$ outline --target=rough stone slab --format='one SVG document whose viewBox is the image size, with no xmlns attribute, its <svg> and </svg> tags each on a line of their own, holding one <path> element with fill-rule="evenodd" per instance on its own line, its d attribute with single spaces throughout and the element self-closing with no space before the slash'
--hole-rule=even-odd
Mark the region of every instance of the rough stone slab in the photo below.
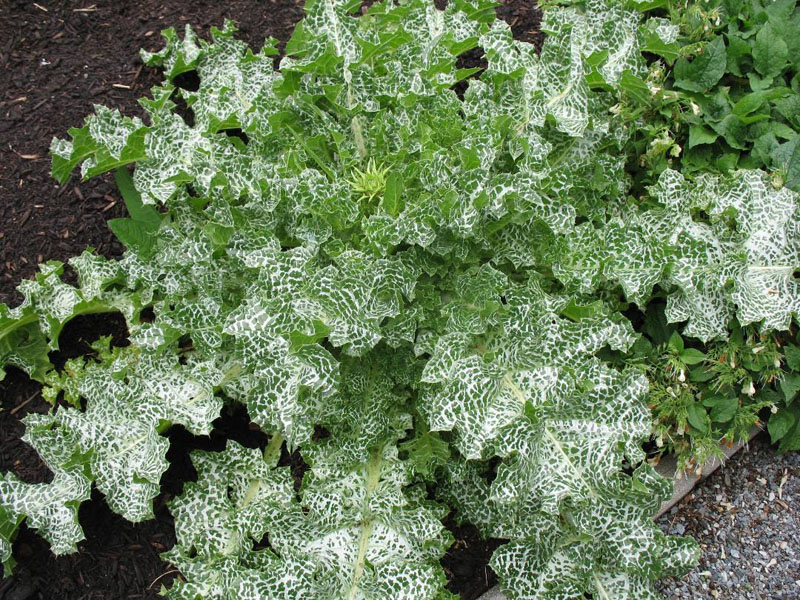
<svg viewBox="0 0 800 600">
<path fill-rule="evenodd" d="M 683 473 L 680 479 L 676 479 L 677 462 L 674 456 L 670 455 L 661 459 L 655 469 L 663 476 L 672 479 L 674 492 L 672 498 L 663 503 L 654 518 L 655 519 L 661 516 L 681 500 L 698 484 L 714 472 L 731 457 L 763 430 L 755 426 L 747 439 L 739 441 L 730 448 L 724 445 L 719 445 L 724 456 L 722 460 L 714 458 L 703 464 L 699 476 L 696 470 L 691 473 Z M 478 600 L 509 600 L 498 587 L 494 587 L 478 598 Z"/>
<path fill-rule="evenodd" d="M 673 479 L 673 497 L 662 504 L 654 519 L 659 517 L 670 509 L 689 493 L 697 484 L 709 476 L 758 434 L 763 430 L 755 426 L 751 431 L 748 438 L 740 441 L 730 447 L 721 444 L 720 448 L 724 456 L 722 460 L 713 458 L 705 463 L 700 470 L 701 474 L 697 475 L 697 469 L 691 473 L 683 473 L 680 479 L 676 479 L 676 460 L 674 456 L 670 455 L 663 458 L 655 468 L 662 476 Z"/>
<path fill-rule="evenodd" d="M 500 591 L 498 587 L 494 587 L 484 594 L 480 596 L 478 600 L 507 600 L 507 597 Z"/>
</svg>

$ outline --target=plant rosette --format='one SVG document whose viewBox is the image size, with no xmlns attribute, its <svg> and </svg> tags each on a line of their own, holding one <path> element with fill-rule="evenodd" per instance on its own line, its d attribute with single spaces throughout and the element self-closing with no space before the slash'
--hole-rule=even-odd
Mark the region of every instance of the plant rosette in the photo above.
<svg viewBox="0 0 800 600">
<path fill-rule="evenodd" d="M 94 484 L 112 509 L 133 522 L 148 519 L 167 463 L 167 428 L 179 424 L 195 435 L 208 435 L 224 404 L 238 402 L 271 438 L 263 452 L 229 441 L 226 451 L 191 454 L 198 478 L 170 503 L 178 542 L 165 556 L 184 576 L 163 593 L 172 598 L 451 598 L 439 560 L 453 540 L 441 521 L 449 513 L 504 542 L 490 563 L 512 598 L 655 598 L 651 580 L 685 572 L 699 557 L 693 540 L 665 536 L 650 519 L 672 487 L 646 463 L 642 445 L 651 433 L 647 378 L 624 360 L 640 338 L 621 310 L 630 302 L 645 306 L 658 288 L 666 292 L 666 319 L 686 323 L 683 334 L 705 340 L 727 337 L 729 319 L 786 329 L 799 303 L 796 284 L 783 266 L 800 240 L 796 196 L 753 170 L 688 182 L 677 172 L 665 171 L 646 199 L 629 199 L 624 149 L 632 125 L 617 108 L 638 91 L 647 71 L 641 51 L 672 40 L 672 29 L 613 2 L 592 1 L 583 8 L 547 6 L 542 28 L 549 33 L 541 52 L 514 39 L 489 2 L 459 0 L 438 11 L 430 0 L 375 4 L 355 18 L 360 2 L 310 1 L 276 71 L 274 39 L 256 54 L 235 38 L 233 24 L 212 31 L 213 42 L 167 29 L 163 51 L 143 54 L 146 64 L 163 68 L 167 80 L 142 102 L 147 122 L 98 106 L 83 127 L 52 143 L 54 176 L 64 182 L 79 165 L 84 179 L 114 169 L 131 217 L 110 224 L 128 251 L 115 262 L 87 252 L 69 261 L 80 286 L 64 284 L 59 263 L 47 263 L 34 281 L 22 282 L 23 304 L 0 308 L 0 360 L 45 383 L 48 399 L 65 398 L 49 414 L 27 416 L 25 437 L 55 474 L 51 484 L 27 484 L 8 473 L 0 483 L 0 554 L 10 567 L 12 535 L 24 518 L 60 553 L 73 551 L 83 536 L 76 512 Z M 114 310 L 126 317 L 131 345 L 117 349 L 99 341 L 94 353 L 57 372 L 46 357 L 64 323 L 78 314 Z M 452 87 L 477 71 L 457 68 L 457 56 L 480 45 L 489 64 L 460 97 Z M 276 466 L 283 446 L 299 450 L 308 468 L 297 491 L 288 468 Z M 193 70 L 200 80 L 196 91 L 175 87 L 176 76 Z M 179 97 L 195 116 L 192 126 L 174 111 Z"/>
</svg>

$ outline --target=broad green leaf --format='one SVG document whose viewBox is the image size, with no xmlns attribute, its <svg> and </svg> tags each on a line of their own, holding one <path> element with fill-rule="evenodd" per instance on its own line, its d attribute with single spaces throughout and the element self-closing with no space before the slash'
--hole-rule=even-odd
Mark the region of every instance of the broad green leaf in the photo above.
<svg viewBox="0 0 800 600">
<path fill-rule="evenodd" d="M 695 403 L 687 407 L 687 415 L 690 425 L 699 431 L 705 433 L 709 432 L 710 424 L 709 417 L 705 409 L 701 404 Z"/>
<path fill-rule="evenodd" d="M 724 74 L 726 66 L 726 51 L 723 36 L 717 36 L 712 41 L 702 48 L 691 62 L 684 58 L 680 58 L 676 63 L 674 69 L 675 85 L 683 89 L 698 92 L 704 92 L 717 84 Z"/>
<path fill-rule="evenodd" d="M 776 414 L 771 415 L 767 423 L 767 429 L 770 435 L 771 442 L 776 443 L 784 438 L 791 429 L 795 422 L 795 416 L 788 410 L 779 410 Z"/>
<path fill-rule="evenodd" d="M 680 334 L 676 331 L 674 331 L 669 338 L 668 347 L 670 350 L 680 355 L 684 352 L 684 343 L 683 339 Z"/>
<path fill-rule="evenodd" d="M 783 94 L 773 102 L 775 107 L 782 116 L 792 125 L 795 131 L 800 125 L 800 94 L 796 93 Z"/>
<path fill-rule="evenodd" d="M 787 88 L 776 88 L 761 92 L 754 92 L 746 95 L 736 102 L 733 107 L 733 113 L 741 117 L 749 114 L 759 109 L 766 102 L 783 97 L 791 93 Z"/>
<path fill-rule="evenodd" d="M 794 136 L 791 140 L 781 144 L 771 152 L 771 157 L 774 165 L 784 170 L 786 175 L 785 183 L 788 188 L 800 193 L 800 134 Z"/>
<path fill-rule="evenodd" d="M 712 129 L 724 139 L 728 145 L 737 150 L 747 150 L 746 133 L 746 124 L 742 118 L 734 114 L 729 114 L 722 121 L 711 124 Z M 731 166 L 736 165 L 734 160 Z"/>
<path fill-rule="evenodd" d="M 651 92 L 645 81 L 638 77 L 632 74 L 629 70 L 624 70 L 620 79 L 620 89 L 626 93 L 638 102 L 646 106 L 651 101 Z"/>
<path fill-rule="evenodd" d="M 800 374 L 794 373 L 786 373 L 780 383 L 780 388 L 784 395 L 785 401 L 787 406 L 791 405 L 798 391 L 800 391 Z"/>
<path fill-rule="evenodd" d="M 710 415 L 711 421 L 717 423 L 726 423 L 733 419 L 739 408 L 739 399 L 735 397 L 714 396 L 703 400 L 703 405 L 707 407 L 711 408 Z"/>
<path fill-rule="evenodd" d="M 701 125 L 694 125 L 690 125 L 689 134 L 688 148 L 692 148 L 696 146 L 714 143 L 718 137 L 718 134 Z"/>
<path fill-rule="evenodd" d="M 784 354 L 787 366 L 793 371 L 800 371 L 800 347 L 793 344 L 787 344 L 783 349 Z"/>
<path fill-rule="evenodd" d="M 785 433 L 780 442 L 779 449 L 780 452 L 786 452 L 800 450 L 800 407 L 796 404 L 784 410 L 793 417 L 794 423 L 789 430 Z M 784 420 L 788 421 L 790 419 L 783 417 Z M 780 410 L 777 414 L 781 414 Z"/>
<path fill-rule="evenodd" d="M 146 224 L 133 219 L 121 218 L 108 220 L 108 224 L 110 228 L 119 241 L 123 243 L 126 247 L 136 253 L 146 257 L 150 255 L 153 247 L 153 239 L 154 229 Z"/>
<path fill-rule="evenodd" d="M 707 356 L 702 352 L 696 349 L 692 348 L 688 348 L 680 352 L 679 356 L 682 362 L 683 362 L 687 365 L 693 365 L 701 363 L 707 360 Z"/>
<path fill-rule="evenodd" d="M 741 35 L 735 34 L 729 34 L 727 37 L 728 42 L 727 49 L 727 63 L 726 70 L 738 77 L 745 77 L 746 65 L 751 55 L 751 45 Z"/>
<path fill-rule="evenodd" d="M 769 24 L 759 28 L 759 31 L 755 38 L 755 43 L 753 47 L 753 55 L 754 65 L 758 72 L 765 77 L 773 77 L 780 74 L 786 64 L 788 56 L 788 48 L 785 42 L 777 31 Z"/>
</svg>

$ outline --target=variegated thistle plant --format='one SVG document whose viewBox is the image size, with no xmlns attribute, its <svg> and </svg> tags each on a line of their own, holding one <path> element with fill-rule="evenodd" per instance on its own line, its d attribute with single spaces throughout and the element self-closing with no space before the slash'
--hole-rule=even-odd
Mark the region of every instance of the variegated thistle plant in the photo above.
<svg viewBox="0 0 800 600">
<path fill-rule="evenodd" d="M 645 375 L 617 361 L 639 338 L 621 310 L 629 301 L 644 306 L 657 286 L 668 294 L 667 318 L 686 322 L 685 335 L 725 338 L 729 318 L 784 328 L 798 305 L 796 283 L 778 265 L 798 252 L 797 197 L 752 171 L 691 184 L 667 170 L 648 199 L 629 199 L 623 147 L 633 126 L 619 109 L 647 75 L 642 49 L 669 48 L 677 33 L 662 19 L 647 20 L 611 1 L 590 0 L 584 8 L 549 7 L 542 27 L 549 33 L 541 52 L 514 40 L 487 0 L 458 0 L 438 11 L 431 0 L 382 1 L 357 18 L 358 1 L 313 0 L 276 71 L 274 40 L 255 54 L 235 38 L 232 23 L 212 32 L 213 42 L 168 30 L 163 51 L 142 54 L 147 64 L 162 67 L 167 80 L 145 100 L 146 122 L 99 106 L 70 140 L 53 141 L 53 174 L 63 182 L 79 164 L 84 179 L 115 168 L 131 217 L 111 224 L 128 249 L 121 261 L 86 253 L 70 261 L 81 285 L 65 284 L 59 263 L 44 264 L 38 277 L 19 286 L 26 300 L 14 309 L 0 305 L 0 363 L 19 367 L 44 384 L 48 399 L 65 398 L 49 414 L 26 417 L 26 438 L 54 473 L 52 483 L 28 484 L 9 473 L 0 482 L 0 553 L 7 568 L 12 565 L 11 540 L 22 519 L 48 539 L 55 553 L 72 552 L 83 536 L 76 514 L 94 484 L 114 511 L 135 522 L 149 518 L 167 462 L 167 428 L 179 424 L 195 435 L 208 435 L 224 404 L 239 403 L 271 438 L 264 451 L 230 442 L 224 452 L 193 452 L 197 476 L 171 504 L 178 543 L 163 556 L 183 574 L 165 593 L 173 598 L 449 599 L 440 560 L 452 540 L 441 521 L 449 512 L 503 541 L 490 563 L 513 598 L 654 598 L 651 580 L 685 571 L 698 557 L 694 541 L 664 536 L 650 518 L 672 487 L 644 461 L 641 445 L 652 431 Z M 81 313 L 119 311 L 127 321 L 131 345 L 117 349 L 100 340 L 94 353 L 57 372 L 47 357 L 66 321 Z M 476 70 L 457 68 L 457 56 L 480 45 L 489 64 L 460 97 L 452 88 Z M 283 446 L 299 450 L 309 468 L 297 493 L 288 468 L 276 466 Z M 201 85 L 193 92 L 174 87 L 176 76 L 195 70 Z M 176 95 L 195 113 L 192 126 L 174 111 Z"/>
</svg>

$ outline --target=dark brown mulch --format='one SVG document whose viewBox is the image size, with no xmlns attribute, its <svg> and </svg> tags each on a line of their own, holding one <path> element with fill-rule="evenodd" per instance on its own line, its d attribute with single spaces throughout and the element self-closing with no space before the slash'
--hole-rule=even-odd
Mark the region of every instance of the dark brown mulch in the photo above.
<svg viewBox="0 0 800 600">
<path fill-rule="evenodd" d="M 0 12 L 0 70 L 4 73 L 0 86 L 0 242 L 0 301 L 19 300 L 12 291 L 21 278 L 31 277 L 41 260 L 65 260 L 91 246 L 104 256 L 117 256 L 123 250 L 106 226 L 106 219 L 125 215 L 110 175 L 79 183 L 76 179 L 61 187 L 50 176 L 49 144 L 54 136 L 64 137 L 69 127 L 80 126 L 94 104 L 103 104 L 131 116 L 143 114 L 137 100 L 161 80 L 158 72 L 143 67 L 138 55 L 138 48 L 159 49 L 163 46 L 159 31 L 172 25 L 181 30 L 188 22 L 205 35 L 211 26 L 220 26 L 226 17 L 239 22 L 239 36 L 255 48 L 260 48 L 266 36 L 286 40 L 302 13 L 300 5 L 292 0 L 203 0 L 118 2 L 114 0 L 91 2 L 42 2 L 17 1 L 6 4 Z"/>
<path fill-rule="evenodd" d="M 109 174 L 83 183 L 76 178 L 61 187 L 50 177 L 49 145 L 53 136 L 64 137 L 69 127 L 80 126 L 94 104 L 104 104 L 131 116 L 143 114 L 136 100 L 161 80 L 157 72 L 144 68 L 138 57 L 138 48 L 160 49 L 160 29 L 190 23 L 203 35 L 229 17 L 239 23 L 239 37 L 257 49 L 269 35 L 285 42 L 302 14 L 302 0 L 176 0 L 169 2 L 154 0 L 0 1 L 0 170 L 0 301 L 13 305 L 22 299 L 14 290 L 21 279 L 33 277 L 37 263 L 47 260 L 65 261 L 90 246 L 106 257 L 120 256 L 122 248 L 105 224 L 108 219 L 126 215 L 124 207 Z M 162 482 L 163 493 L 155 502 L 156 520 L 133 525 L 109 511 L 99 493 L 81 507 L 79 518 L 88 538 L 74 555 L 55 558 L 44 541 L 23 525 L 14 547 L 19 566 L 14 577 L 0 581 L 0 600 L 157 598 L 158 588 L 175 576 L 157 554 L 174 544 L 173 524 L 165 503 L 193 474 L 187 453 L 196 447 L 220 449 L 226 436 L 252 446 L 263 445 L 262 435 L 249 429 L 246 414 L 235 410 L 215 423 L 217 430 L 211 439 L 196 438 L 179 429 L 171 432 L 170 467 Z M 47 481 L 51 475 L 33 450 L 20 440 L 24 427 L 19 419 L 32 412 L 45 412 L 48 407 L 39 394 L 40 387 L 13 368 L 0 384 L 0 473 L 11 471 L 30 483 Z M 486 564 L 493 548 L 468 528 L 453 528 L 457 541 L 442 563 L 454 579 L 449 588 L 467 600 L 477 597 L 495 581 Z M 89 343 L 100 335 L 113 335 L 116 343 L 124 343 L 124 324 L 112 315 L 77 320 L 64 329 L 56 362 L 87 352 Z M 497 14 L 511 24 L 516 38 L 540 44 L 539 11 L 530 0 L 507 0 L 499 5 Z M 480 65 L 480 52 L 472 52 L 463 66 Z M 296 457 L 286 455 L 281 462 L 299 470 Z"/>
</svg>

